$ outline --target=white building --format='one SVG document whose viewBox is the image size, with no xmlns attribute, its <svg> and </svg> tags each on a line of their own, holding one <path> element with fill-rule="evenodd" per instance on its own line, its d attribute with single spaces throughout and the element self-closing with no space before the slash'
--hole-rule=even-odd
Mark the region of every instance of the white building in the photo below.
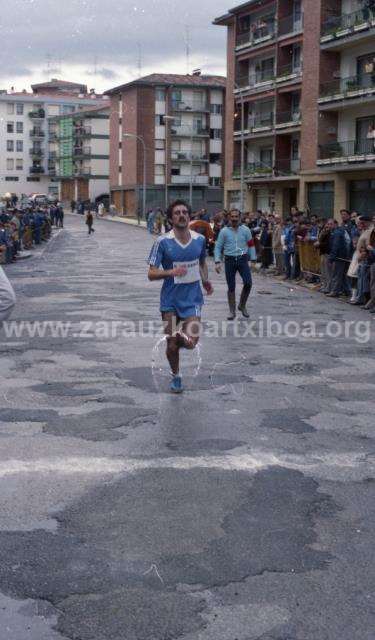
<svg viewBox="0 0 375 640">
<path fill-rule="evenodd" d="M 54 195 L 58 195 L 59 183 L 55 181 L 54 176 L 49 174 L 49 140 L 48 117 L 74 113 L 103 103 L 103 97 L 95 95 L 93 91 L 89 93 L 84 85 L 53 80 L 53 81 L 33 86 L 33 93 L 0 92 L 0 196 L 8 192 L 20 196 L 24 194 L 29 195 L 36 192 Z"/>
</svg>

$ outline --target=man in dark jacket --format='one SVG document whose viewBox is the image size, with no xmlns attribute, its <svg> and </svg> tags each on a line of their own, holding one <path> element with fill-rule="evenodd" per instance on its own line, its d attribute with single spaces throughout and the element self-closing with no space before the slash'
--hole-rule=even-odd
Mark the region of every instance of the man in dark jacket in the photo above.
<svg viewBox="0 0 375 640">
<path fill-rule="evenodd" d="M 332 266 L 332 273 L 330 291 L 327 295 L 330 297 L 338 297 L 342 294 L 346 295 L 350 295 L 350 288 L 347 279 L 347 274 L 352 254 L 352 240 L 344 224 L 333 230 L 330 239 L 330 250 L 329 261 Z"/>
</svg>

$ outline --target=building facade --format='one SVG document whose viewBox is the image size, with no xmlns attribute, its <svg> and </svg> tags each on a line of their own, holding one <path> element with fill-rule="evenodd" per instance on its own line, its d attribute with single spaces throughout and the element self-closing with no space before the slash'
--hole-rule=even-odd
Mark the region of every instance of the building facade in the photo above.
<svg viewBox="0 0 375 640">
<path fill-rule="evenodd" d="M 94 201 L 99 198 L 107 198 L 109 193 L 109 103 L 106 107 L 93 107 L 70 114 L 49 118 L 48 128 L 49 146 L 48 169 L 49 176 L 59 182 L 59 199 L 64 202 L 77 201 Z"/>
<path fill-rule="evenodd" d="M 117 210 L 128 215 L 135 216 L 142 211 L 144 178 L 146 173 L 146 207 L 165 207 L 172 199 L 181 198 L 191 202 L 194 209 L 205 206 L 211 211 L 219 210 L 223 205 L 224 145 L 225 77 L 203 76 L 199 74 L 185 76 L 154 74 L 111 90 L 107 93 L 111 99 L 110 140 L 110 181 L 111 199 Z"/>
<path fill-rule="evenodd" d="M 367 213 L 375 211 L 375 2 L 367 0 L 253 0 L 236 7 L 214 22 L 219 25 L 225 25 L 228 31 L 227 44 L 226 159 L 225 189 L 227 206 L 238 205 L 241 198 L 241 168 L 243 164 L 246 210 L 276 210 L 285 214 L 294 205 L 322 216 L 337 215 L 342 207 Z M 244 163 L 241 162 L 243 144 L 245 148 Z"/>
<path fill-rule="evenodd" d="M 48 83 L 33 86 L 33 93 L 22 92 L 18 93 L 4 91 L 0 92 L 0 195 L 10 192 L 18 196 L 36 193 L 48 194 L 58 197 L 59 193 L 59 183 L 49 171 L 51 167 L 50 158 L 49 117 L 71 114 L 81 110 L 90 108 L 94 105 L 103 105 L 103 97 L 95 95 L 92 90 L 89 94 L 83 85 L 53 80 L 51 89 Z M 81 93 L 82 89 L 86 91 Z"/>
</svg>

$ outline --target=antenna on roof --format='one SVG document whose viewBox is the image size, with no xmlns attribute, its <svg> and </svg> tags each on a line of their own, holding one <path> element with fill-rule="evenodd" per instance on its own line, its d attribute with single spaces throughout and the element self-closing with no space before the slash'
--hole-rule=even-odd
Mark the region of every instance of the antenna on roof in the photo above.
<svg viewBox="0 0 375 640">
<path fill-rule="evenodd" d="M 191 36 L 190 27 L 189 25 L 185 25 L 184 38 L 185 43 L 186 61 L 186 72 L 188 76 L 190 69 L 190 65 L 191 43 Z"/>
</svg>

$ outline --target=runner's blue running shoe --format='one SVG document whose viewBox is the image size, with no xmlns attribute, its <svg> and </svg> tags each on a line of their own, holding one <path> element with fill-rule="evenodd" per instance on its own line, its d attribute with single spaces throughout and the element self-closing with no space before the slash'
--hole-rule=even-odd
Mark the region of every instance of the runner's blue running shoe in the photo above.
<svg viewBox="0 0 375 640">
<path fill-rule="evenodd" d="M 170 385 L 170 389 L 172 393 L 178 394 L 183 392 L 183 388 L 181 376 L 177 375 L 175 375 L 172 380 L 172 381 Z"/>
</svg>

